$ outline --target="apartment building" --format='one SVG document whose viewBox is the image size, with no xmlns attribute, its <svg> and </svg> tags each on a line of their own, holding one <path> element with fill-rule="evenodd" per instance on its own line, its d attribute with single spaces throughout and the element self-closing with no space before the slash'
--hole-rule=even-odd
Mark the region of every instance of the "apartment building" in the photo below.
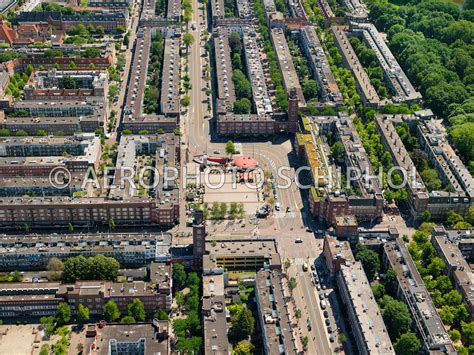
<svg viewBox="0 0 474 355">
<path fill-rule="evenodd" d="M 351 23 L 351 32 L 362 37 L 367 44 L 375 51 L 381 67 L 385 75 L 386 81 L 393 93 L 392 100 L 396 102 L 416 103 L 422 99 L 422 95 L 415 89 L 402 69 L 385 42 L 381 34 L 372 23 Z"/>
<path fill-rule="evenodd" d="M 49 260 L 54 257 L 64 260 L 68 258 L 81 255 L 85 257 L 94 256 L 99 254 L 114 258 L 120 263 L 121 267 L 140 267 L 155 261 L 167 262 L 170 258 L 171 236 L 167 234 L 147 233 L 102 233 L 98 234 L 74 234 L 60 235 L 56 234 L 42 235 L 27 235 L 15 236 L 7 235 L 0 237 L 0 266 L 2 270 L 45 270 Z M 152 263 L 151 275 L 152 279 L 169 271 L 157 273 Z M 155 265 L 164 265 L 160 263 Z"/>
<path fill-rule="evenodd" d="M 474 232 L 473 228 L 463 230 L 447 229 L 442 226 L 438 226 L 433 229 L 432 235 L 442 235 L 447 237 L 451 243 L 456 244 L 462 254 L 464 258 L 468 263 L 472 263 L 474 259 L 474 238 L 472 238 Z"/>
<path fill-rule="evenodd" d="M 84 345 L 83 354 L 88 355 L 131 354 L 169 354 L 171 349 L 169 336 L 170 332 L 170 325 L 168 321 L 162 321 L 154 320 L 150 323 L 131 324 L 121 323 L 108 323 L 102 322 L 98 324 L 91 324 L 87 325 L 86 330 L 80 337 L 80 343 Z"/>
<path fill-rule="evenodd" d="M 339 292 L 343 303 L 346 309 L 350 327 L 354 336 L 359 354 L 369 354 L 373 353 L 388 354 L 395 354 L 394 350 L 381 314 L 361 263 L 357 261 L 349 266 L 341 265 L 336 279 Z"/>
<path fill-rule="evenodd" d="M 93 115 L 100 110 L 105 114 L 104 103 L 100 102 L 84 101 L 51 101 L 39 102 L 35 100 L 24 100 L 15 103 L 14 108 L 16 110 L 23 110 L 27 112 L 29 116 L 50 117 L 72 117 Z"/>
<path fill-rule="evenodd" d="M 423 347 L 426 352 L 435 353 L 455 354 L 456 350 L 447 333 L 428 291 L 402 238 L 397 238 L 395 241 L 387 242 L 383 245 L 384 253 L 384 264 L 386 268 L 392 268 L 397 276 L 398 286 L 397 297 L 402 300 L 407 304 L 415 322 L 416 328 Z"/>
<path fill-rule="evenodd" d="M 140 156 L 146 155 L 154 158 L 154 167 L 158 173 L 154 178 L 153 184 L 149 181 L 149 185 L 154 186 L 149 190 L 142 193 L 147 194 L 160 198 L 160 206 L 174 206 L 179 204 L 178 198 L 179 193 L 178 189 L 179 183 L 179 171 L 175 170 L 179 163 L 179 140 L 177 136 L 173 134 L 163 134 L 156 136 L 138 136 L 132 135 L 123 137 L 117 149 L 117 153 L 116 167 L 113 185 L 110 192 L 109 197 L 115 199 L 123 199 L 139 195 L 140 185 L 129 182 L 126 177 L 134 176 L 146 173 L 140 170 L 146 168 L 138 163 L 137 159 Z"/>
<path fill-rule="evenodd" d="M 38 137 L 18 138 L 4 139 L 0 141 L 0 172 L 3 178 L 23 178 L 25 183 L 27 183 L 27 178 L 34 177 L 48 177 L 51 171 L 56 168 L 61 167 L 66 169 L 72 174 L 70 183 L 82 181 L 85 178 L 84 173 L 90 169 L 96 170 L 99 164 L 101 153 L 101 148 L 100 139 L 92 135 L 78 135 L 73 139 L 64 138 Z M 28 186 L 34 187 L 38 183 L 38 188 L 51 184 L 46 180 L 41 183 L 42 179 L 32 180 L 29 183 L 36 183 Z M 19 179 L 17 184 L 21 185 Z"/>
<path fill-rule="evenodd" d="M 348 26 L 332 26 L 331 31 L 335 40 L 335 43 L 339 51 L 342 55 L 343 65 L 350 70 L 356 81 L 356 86 L 363 102 L 366 105 L 378 107 L 382 104 L 382 102 L 375 89 L 372 85 L 367 73 L 360 62 L 350 42 L 346 32 Z"/>
<path fill-rule="evenodd" d="M 418 223 L 421 219 L 422 213 L 426 210 L 430 212 L 432 219 L 444 219 L 447 213 L 452 210 L 463 215 L 469 208 L 474 191 L 474 180 L 467 169 L 448 142 L 445 129 L 439 120 L 420 120 L 413 116 L 396 116 L 382 115 L 376 117 L 377 129 L 381 136 L 382 143 L 389 152 L 395 165 L 405 170 L 408 178 L 407 182 L 408 202 L 413 219 Z M 430 163 L 439 173 L 441 180 L 449 187 L 449 191 L 444 190 L 434 191 L 428 191 L 394 126 L 404 122 L 408 123 L 411 127 L 415 125 L 422 148 L 426 153 Z"/>
<path fill-rule="evenodd" d="M 90 70 L 91 65 L 93 65 L 95 70 L 106 71 L 113 63 L 113 53 L 106 53 L 104 56 L 95 58 L 71 57 L 59 57 L 47 58 L 39 56 L 34 56 L 23 58 L 17 58 L 5 64 L 10 71 L 18 71 L 22 72 L 25 71 L 28 65 L 32 65 L 36 68 L 43 68 L 46 70 L 56 69 L 59 65 L 59 70 L 71 70 L 71 63 L 74 63 L 75 70 Z"/>
<path fill-rule="evenodd" d="M 407 183 L 406 187 L 408 194 L 408 204 L 410 208 L 410 212 L 415 220 L 419 220 L 422 216 L 423 211 L 428 210 L 429 197 L 429 193 L 412 160 L 397 132 L 394 123 L 395 121 L 402 122 L 400 119 L 392 116 L 379 115 L 375 118 L 378 132 L 380 133 L 381 141 L 384 146 L 390 153 L 393 161 L 395 165 L 403 169 L 407 175 Z"/>
<path fill-rule="evenodd" d="M 0 199 L 0 228 L 21 228 L 27 225 L 31 227 L 66 227 L 69 223 L 78 226 L 115 225 L 129 226 L 154 225 L 172 225 L 178 220 L 179 205 L 169 204 L 162 204 L 154 198 L 136 197 L 120 200 L 113 200 L 101 197 L 79 198 L 47 197 L 31 197 L 29 198 L 6 198 Z"/>
<path fill-rule="evenodd" d="M 44 137 L 12 137 L 0 139 L 0 157 L 24 157 L 31 156 L 35 157 L 44 156 L 62 156 L 66 154 L 74 156 L 92 156 L 96 150 L 100 150 L 100 138 L 92 134 L 77 134 L 71 137 L 56 137 L 52 136 Z"/>
<path fill-rule="evenodd" d="M 212 21 L 214 26 L 216 25 L 216 21 L 220 19 L 224 19 L 225 15 L 225 11 L 224 0 L 213 0 L 211 1 L 211 5 Z"/>
<path fill-rule="evenodd" d="M 238 16 L 239 18 L 248 19 L 252 19 L 254 14 L 253 11 L 253 4 L 248 0 L 238 0 L 236 1 Z"/>
<path fill-rule="evenodd" d="M 245 59 L 247 71 L 252 87 L 252 94 L 255 111 L 257 115 L 269 114 L 273 112 L 272 105 L 265 79 L 260 52 L 260 48 L 257 42 L 257 33 L 255 27 L 245 27 L 242 32 L 242 39 L 245 56 Z"/>
<path fill-rule="evenodd" d="M 467 309 L 471 315 L 472 320 L 474 316 L 474 275 L 469 264 L 466 261 L 457 245 L 450 241 L 446 234 L 442 235 L 437 235 L 436 230 L 431 238 L 431 241 L 438 255 L 445 262 L 445 272 L 451 279 L 456 289 L 462 296 Z"/>
<path fill-rule="evenodd" d="M 331 69 L 327 58 L 317 34 L 314 26 L 308 25 L 299 30 L 301 44 L 314 78 L 318 81 L 319 87 L 321 88 L 320 93 L 322 102 L 326 104 L 341 105 L 343 102 L 343 98 L 337 83 Z"/>
<path fill-rule="evenodd" d="M 292 58 L 285 36 L 284 30 L 277 28 L 271 29 L 270 37 L 275 50 L 280 70 L 282 74 L 284 90 L 288 93 L 293 90 L 296 92 L 300 106 L 304 107 L 306 104 L 302 89 L 293 62 Z"/>
<path fill-rule="evenodd" d="M 232 67 L 230 47 L 229 48 L 228 32 L 227 28 L 222 27 L 213 32 L 215 53 L 215 69 L 218 80 L 217 81 L 217 114 L 225 114 L 233 111 L 233 106 L 236 99 L 234 84 L 232 78 Z"/>
<path fill-rule="evenodd" d="M 113 9 L 120 9 L 127 8 L 129 7 L 131 2 L 128 0 L 90 0 L 88 3 L 88 7 L 108 8 Z"/>
<path fill-rule="evenodd" d="M 383 214 L 383 198 L 380 185 L 376 175 L 372 171 L 369 159 L 358 134 L 350 119 L 344 115 L 339 118 L 325 118 L 321 120 L 316 117 L 314 119 L 306 118 L 305 131 L 297 140 L 298 148 L 301 152 L 311 171 L 312 179 L 315 186 L 310 191 L 309 197 L 311 214 L 322 223 L 329 225 L 336 225 L 337 217 L 345 217 L 354 216 L 358 222 L 374 222 L 380 220 Z M 342 183 L 335 166 L 327 159 L 330 149 L 324 137 L 329 132 L 343 144 L 345 152 L 344 157 L 344 174 L 352 174 L 346 179 L 357 193 L 353 194 L 341 190 L 347 188 Z M 339 228 L 345 233 L 345 228 Z"/>
<path fill-rule="evenodd" d="M 84 178 L 84 174 L 77 173 L 72 175 L 69 177 L 64 177 L 63 180 L 65 187 L 58 187 L 52 184 L 49 178 L 41 177 L 18 177 L 10 178 L 0 177 L 0 197 L 12 197 L 35 196 L 66 196 L 71 197 L 76 192 L 82 191 L 82 187 Z"/>
<path fill-rule="evenodd" d="M 252 114 L 244 115 L 240 114 L 238 115 L 229 113 L 231 114 L 219 115 L 217 122 L 217 130 L 219 135 L 235 135 L 233 134 L 243 135 L 247 134 L 250 135 L 254 134 L 267 135 L 271 135 L 275 133 L 275 120 L 269 115 L 260 115 Z"/>
<path fill-rule="evenodd" d="M 427 154 L 430 162 L 438 171 L 442 180 L 452 188 L 454 194 L 452 202 L 461 202 L 462 206 L 459 213 L 464 214 L 470 206 L 470 202 L 474 195 L 474 180 L 466 167 L 449 143 L 447 133 L 442 120 L 423 120 L 418 123 L 418 135 L 420 139 L 422 147 Z M 455 195 L 459 195 L 457 200 Z"/>
<path fill-rule="evenodd" d="M 104 115 L 104 111 L 99 109 L 98 111 L 90 115 L 71 117 L 47 117 L 43 116 L 23 117 L 6 117 L 1 110 L 0 113 L 0 127 L 7 129 L 12 133 L 20 131 L 24 131 L 31 135 L 37 135 L 40 130 L 46 131 L 49 134 L 56 134 L 60 132 L 65 135 L 73 135 L 78 132 L 94 132 L 99 128 L 103 127 L 105 118 Z"/>
<path fill-rule="evenodd" d="M 97 11 L 96 13 L 84 15 L 80 14 L 72 15 L 66 15 L 59 12 L 52 12 L 44 11 L 42 12 L 20 12 L 12 21 L 13 25 L 30 24 L 50 24 L 63 31 L 67 31 L 80 23 L 87 23 L 95 27 L 102 26 L 106 32 L 117 32 L 120 27 L 127 28 L 127 21 L 126 14 L 123 12 Z"/>
<path fill-rule="evenodd" d="M 75 101 L 95 96 L 96 100 L 105 101 L 108 93 L 108 81 L 107 74 L 103 72 L 67 71 L 69 72 L 52 70 L 47 72 L 37 71 L 33 74 L 23 91 L 25 100 L 75 100 Z M 74 80 L 74 88 L 64 86 L 64 77 Z"/>
<path fill-rule="evenodd" d="M 0 286 L 0 314 L 1 318 L 37 317 L 54 315 L 59 304 L 64 302 L 68 304 L 73 314 L 77 313 L 77 307 L 81 304 L 87 306 L 91 315 L 96 317 L 103 314 L 105 304 L 110 300 L 116 303 L 121 313 L 126 314 L 128 310 L 128 305 L 135 299 L 141 300 L 148 315 L 152 315 L 157 309 L 170 310 L 168 306 L 171 298 L 171 289 L 166 292 L 154 284 L 141 281 L 135 281 L 123 283 L 116 283 L 108 281 L 78 281 L 73 284 L 49 283 L 11 283 Z"/>
<path fill-rule="evenodd" d="M 325 258 L 326 265 L 329 271 L 331 276 L 334 277 L 339 271 L 342 265 L 350 266 L 355 260 L 351 250 L 349 242 L 345 241 L 340 241 L 335 238 L 330 236 L 326 236 L 323 243 L 323 251 Z"/>
<path fill-rule="evenodd" d="M 229 270 L 258 270 L 266 266 L 274 269 L 281 270 L 281 260 L 276 248 L 275 239 L 233 239 L 229 240 L 205 241 L 205 248 L 204 263 L 208 266 L 214 265 L 212 268 L 220 267 Z"/>
<path fill-rule="evenodd" d="M 258 319 L 263 335 L 264 352 L 266 355 L 279 354 L 297 354 L 296 340 L 293 331 L 293 327 L 289 315 L 289 305 L 285 300 L 282 278 L 280 271 L 276 270 L 263 269 L 258 271 L 256 276 L 255 295 L 258 312 Z"/>
<path fill-rule="evenodd" d="M 300 0 L 290 0 L 289 3 L 290 12 L 292 15 L 292 17 L 299 18 L 307 19 L 306 13 L 302 4 Z"/>
<path fill-rule="evenodd" d="M 349 20 L 356 22 L 368 22 L 369 12 L 366 5 L 363 0 L 343 0 L 343 4 L 347 7 L 347 11 L 346 15 Z"/>
<path fill-rule="evenodd" d="M 180 111 L 180 41 L 179 36 L 176 36 L 173 32 L 168 31 L 165 38 L 163 59 L 162 72 L 161 100 L 160 103 L 161 112 L 166 116 L 170 116 L 179 117 Z"/>
<path fill-rule="evenodd" d="M 227 355 L 231 354 L 231 349 L 228 337 L 227 312 L 224 290 L 224 274 L 213 275 L 203 275 L 202 313 L 203 318 L 204 344 L 205 354 L 218 354 Z"/>
<path fill-rule="evenodd" d="M 334 18 L 335 16 L 327 0 L 319 0 L 318 2 L 318 6 L 322 14 L 326 20 L 330 20 Z"/>
<path fill-rule="evenodd" d="M 176 21 L 180 21 L 182 9 L 181 11 L 181 1 L 179 0 L 168 0 L 167 4 L 167 19 L 171 19 Z"/>
<path fill-rule="evenodd" d="M 138 116 L 128 115 L 124 117 L 122 126 L 124 130 L 130 130 L 134 134 L 138 134 L 143 131 L 147 131 L 151 134 L 173 133 L 178 127 L 178 117 L 167 117 L 163 115 L 149 114 L 151 115 L 146 115 Z"/>
<path fill-rule="evenodd" d="M 180 79 L 179 75 L 180 71 L 179 67 L 180 57 L 176 50 L 179 46 L 179 39 L 176 34 L 171 30 L 165 32 L 165 49 L 163 57 L 162 70 L 167 75 L 162 75 L 162 83 L 160 95 L 160 106 L 161 114 L 145 114 L 142 112 L 144 93 L 148 77 L 148 65 L 152 35 L 152 29 L 147 27 L 139 28 L 134 47 L 130 74 L 128 80 L 128 88 L 126 94 L 123 123 L 122 128 L 125 130 L 131 130 L 135 135 L 141 131 L 146 130 L 152 133 L 157 133 L 164 132 L 171 133 L 178 127 L 178 123 L 180 111 L 179 92 L 177 88 Z"/>
</svg>

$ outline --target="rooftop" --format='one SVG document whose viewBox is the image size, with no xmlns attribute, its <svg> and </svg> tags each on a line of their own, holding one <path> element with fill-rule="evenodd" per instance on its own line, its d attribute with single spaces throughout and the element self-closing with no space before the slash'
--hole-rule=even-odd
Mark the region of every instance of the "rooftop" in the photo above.
<svg viewBox="0 0 474 355">
<path fill-rule="evenodd" d="M 366 349 L 380 353 L 387 354 L 393 354 L 394 350 L 381 315 L 365 273 L 361 263 L 356 262 L 348 266 L 342 265 L 340 271 L 340 276 L 346 287 L 351 303 L 348 307 L 352 307 L 353 312 L 357 318 L 358 325 L 360 326 L 364 340 Z"/>
<path fill-rule="evenodd" d="M 280 271 L 261 270 L 257 272 L 256 283 L 256 297 L 259 311 L 260 323 L 263 328 L 263 333 L 265 346 L 270 354 L 297 354 L 296 341 L 293 334 L 291 322 L 288 315 L 289 314 L 288 305 L 285 301 L 281 276 Z"/>
</svg>

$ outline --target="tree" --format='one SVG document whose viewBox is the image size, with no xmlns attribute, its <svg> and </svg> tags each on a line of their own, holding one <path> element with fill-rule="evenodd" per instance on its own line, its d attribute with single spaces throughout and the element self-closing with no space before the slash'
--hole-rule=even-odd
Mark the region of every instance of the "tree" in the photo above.
<svg viewBox="0 0 474 355">
<path fill-rule="evenodd" d="M 242 71 L 238 69 L 234 69 L 236 70 L 233 70 L 233 74 L 232 78 L 234 83 L 236 95 L 238 99 L 245 97 L 249 99 L 251 99 L 252 93 L 252 87 L 250 82 Z"/>
<path fill-rule="evenodd" d="M 303 336 L 302 338 L 301 336 L 301 340 L 303 347 L 303 349 L 306 351 L 308 347 L 309 339 L 307 336 Z"/>
<path fill-rule="evenodd" d="M 133 316 L 127 315 L 125 316 L 121 319 L 121 323 L 131 324 L 136 323 L 136 321 Z"/>
<path fill-rule="evenodd" d="M 12 281 L 15 282 L 21 282 L 23 279 L 23 274 L 17 270 L 15 270 L 12 274 Z"/>
<path fill-rule="evenodd" d="M 237 32 L 231 32 L 229 36 L 229 45 L 232 51 L 233 52 L 240 53 L 242 50 L 242 44 L 240 34 Z"/>
<path fill-rule="evenodd" d="M 428 222 L 431 218 L 431 213 L 427 210 L 425 210 L 422 214 L 422 218 L 423 222 Z"/>
<path fill-rule="evenodd" d="M 464 220 L 462 216 L 451 210 L 447 214 L 447 223 L 452 226 L 453 226 L 459 222 L 463 222 Z"/>
<path fill-rule="evenodd" d="M 449 331 L 449 335 L 452 341 L 455 342 L 459 341 L 461 337 L 461 333 L 456 329 L 451 329 L 453 330 Z"/>
<path fill-rule="evenodd" d="M 154 314 L 154 319 L 161 320 L 169 320 L 169 316 L 166 312 L 161 309 L 158 309 Z"/>
<path fill-rule="evenodd" d="M 64 262 L 63 279 L 66 282 L 74 282 L 77 280 L 108 280 L 113 281 L 117 278 L 120 265 L 114 258 L 99 254 L 92 257 L 86 258 L 83 256 L 78 256 L 69 258 Z"/>
<path fill-rule="evenodd" d="M 186 285 L 186 277 L 187 277 L 186 273 L 184 269 L 184 265 L 180 263 L 174 263 L 173 266 L 173 273 L 172 271 L 173 283 L 174 285 L 176 290 L 180 290 L 184 288 Z"/>
<path fill-rule="evenodd" d="M 43 344 L 41 347 L 41 349 L 39 355 L 49 355 L 49 345 L 47 344 Z"/>
<path fill-rule="evenodd" d="M 306 79 L 303 83 L 303 93 L 306 100 L 308 101 L 314 98 L 318 98 L 318 89 L 319 91 L 318 85 L 316 81 L 312 79 Z"/>
<path fill-rule="evenodd" d="M 405 333 L 401 335 L 395 343 L 394 347 L 397 354 L 412 355 L 418 355 L 421 348 L 421 345 L 416 334 L 409 332 L 410 333 Z"/>
<path fill-rule="evenodd" d="M 79 304 L 77 312 L 78 321 L 81 325 L 82 324 L 86 323 L 89 319 L 89 308 L 80 304 Z"/>
<path fill-rule="evenodd" d="M 461 321 L 461 334 L 463 343 L 468 344 L 474 344 L 474 322 L 471 322 L 467 323 L 463 321 Z"/>
<path fill-rule="evenodd" d="M 343 161 L 345 152 L 345 149 L 343 145 L 340 141 L 338 141 L 334 143 L 331 148 L 331 153 L 334 160 L 339 163 Z"/>
<path fill-rule="evenodd" d="M 59 280 L 61 279 L 62 273 L 64 269 L 64 265 L 62 261 L 56 257 L 52 257 L 54 258 L 49 259 L 47 266 L 48 275 L 49 279 L 54 281 Z"/>
<path fill-rule="evenodd" d="M 110 300 L 105 304 L 104 309 L 104 316 L 107 320 L 112 322 L 115 321 L 120 318 L 120 311 L 118 307 L 114 301 Z"/>
<path fill-rule="evenodd" d="M 72 233 L 74 230 L 74 226 L 70 223 L 69 222 L 67 227 L 68 233 Z"/>
<path fill-rule="evenodd" d="M 450 325 L 454 323 L 455 315 L 455 311 L 454 307 L 448 306 L 443 306 L 440 312 L 439 312 L 442 322 L 446 325 Z"/>
<path fill-rule="evenodd" d="M 109 87 L 108 96 L 109 100 L 113 100 L 115 96 L 117 96 L 119 93 L 119 89 L 117 84 L 111 84 Z"/>
<path fill-rule="evenodd" d="M 297 286 L 297 282 L 295 278 L 293 277 L 291 277 L 288 282 L 288 286 L 290 290 L 291 293 Z"/>
<path fill-rule="evenodd" d="M 234 348 L 233 355 L 249 355 L 253 354 L 255 347 L 249 340 L 241 340 Z"/>
<path fill-rule="evenodd" d="M 66 89 L 75 89 L 76 87 L 76 82 L 71 76 L 67 75 L 66 75 L 62 77 L 61 81 L 61 85 Z"/>
<path fill-rule="evenodd" d="M 373 280 L 375 274 L 379 272 L 380 268 L 380 260 L 378 254 L 372 250 L 360 244 L 358 244 L 356 248 L 357 252 L 356 256 L 356 260 L 361 261 L 365 272 L 369 280 Z"/>
<path fill-rule="evenodd" d="M 194 43 L 194 37 L 192 33 L 186 32 L 183 36 L 183 43 L 185 44 L 187 52 L 189 51 L 189 47 Z"/>
<path fill-rule="evenodd" d="M 246 339 L 253 334 L 255 323 L 255 321 L 250 310 L 243 305 L 237 313 L 237 314 L 232 317 L 231 321 L 232 325 L 229 331 L 229 338 L 235 341 L 240 341 Z"/>
<path fill-rule="evenodd" d="M 227 142 L 225 148 L 227 154 L 232 155 L 236 153 L 236 151 L 234 143 L 230 140 L 228 141 Z"/>
<path fill-rule="evenodd" d="M 299 319 L 301 318 L 302 314 L 301 310 L 299 309 L 298 308 L 295 312 L 295 315 L 296 319 L 300 320 Z"/>
<path fill-rule="evenodd" d="M 404 302 L 396 300 L 391 297 L 387 295 L 383 297 L 381 302 L 382 306 L 382 316 L 384 321 L 386 325 L 391 338 L 396 339 L 402 334 L 407 332 L 410 328 L 412 321 L 407 305 Z"/>
<path fill-rule="evenodd" d="M 28 136 L 28 133 L 24 130 L 19 130 L 17 131 L 16 132 L 16 136 L 21 136 L 19 137 Z"/>
<path fill-rule="evenodd" d="M 4 137 L 9 136 L 10 136 L 10 131 L 7 129 L 4 128 L 0 129 L 0 136 Z"/>
<path fill-rule="evenodd" d="M 442 259 L 438 257 L 434 257 L 429 265 L 428 264 L 427 270 L 429 274 L 435 278 L 442 275 L 443 271 L 445 267 L 445 264 Z"/>
<path fill-rule="evenodd" d="M 252 105 L 249 99 L 245 97 L 235 101 L 233 109 L 235 114 L 250 114 L 252 109 Z"/>
<path fill-rule="evenodd" d="M 190 96 L 188 95 L 186 95 L 182 98 L 181 103 L 184 107 L 188 107 L 190 103 Z"/>
<path fill-rule="evenodd" d="M 389 268 L 385 274 L 383 279 L 383 283 L 385 290 L 387 294 L 393 297 L 396 297 L 398 289 L 398 282 L 396 272 L 391 268 Z"/>
<path fill-rule="evenodd" d="M 65 324 L 69 322 L 71 318 L 71 311 L 67 303 L 60 303 L 57 310 L 56 315 L 56 320 L 58 324 Z"/>
<path fill-rule="evenodd" d="M 450 291 L 444 295 L 444 301 L 446 305 L 455 307 L 461 304 L 462 302 L 462 298 L 461 294 L 457 291 L 456 290 L 452 290 Z"/>
<path fill-rule="evenodd" d="M 376 299 L 379 299 L 383 297 L 385 293 L 385 288 L 383 284 L 377 283 L 379 284 L 376 284 L 372 285 L 372 291 Z"/>
<path fill-rule="evenodd" d="M 464 219 L 466 222 L 472 225 L 474 225 L 474 206 L 471 206 L 466 214 L 465 213 Z"/>
<path fill-rule="evenodd" d="M 128 315 L 133 317 L 135 320 L 140 321 L 144 321 L 146 317 L 146 314 L 143 302 L 139 299 L 134 299 L 131 304 L 128 305 Z"/>
</svg>

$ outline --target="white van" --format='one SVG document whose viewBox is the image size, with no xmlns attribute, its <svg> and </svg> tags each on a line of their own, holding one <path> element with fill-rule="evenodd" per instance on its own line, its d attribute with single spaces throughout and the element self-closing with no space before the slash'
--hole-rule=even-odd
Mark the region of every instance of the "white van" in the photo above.
<svg viewBox="0 0 474 355">
<path fill-rule="evenodd" d="M 322 310 L 326 309 L 326 301 L 325 300 L 321 300 L 320 303 L 321 309 L 324 309 Z"/>
<path fill-rule="evenodd" d="M 276 211 L 280 211 L 281 210 L 281 206 L 279 202 L 278 201 L 275 205 L 275 209 Z"/>
</svg>

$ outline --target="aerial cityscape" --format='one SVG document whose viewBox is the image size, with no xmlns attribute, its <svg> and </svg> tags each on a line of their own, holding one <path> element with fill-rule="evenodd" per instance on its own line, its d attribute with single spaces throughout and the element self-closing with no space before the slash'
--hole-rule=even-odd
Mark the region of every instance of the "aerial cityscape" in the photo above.
<svg viewBox="0 0 474 355">
<path fill-rule="evenodd" d="M 129 355 L 188 354 L 222 355 L 431 354 L 474 355 L 474 0 L 0 0 L 0 355 Z"/>
</svg>

